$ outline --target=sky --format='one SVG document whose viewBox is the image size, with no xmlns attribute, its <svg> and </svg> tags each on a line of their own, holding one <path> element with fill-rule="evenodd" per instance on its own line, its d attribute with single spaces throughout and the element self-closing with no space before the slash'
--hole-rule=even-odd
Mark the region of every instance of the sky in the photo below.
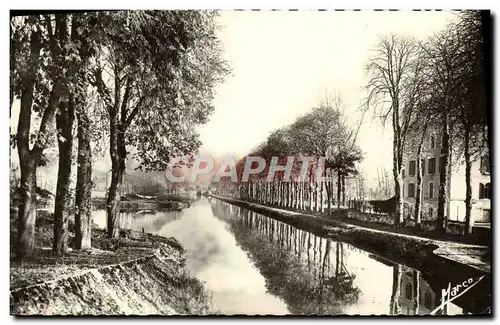
<svg viewBox="0 0 500 325">
<path fill-rule="evenodd" d="M 341 95 L 346 105 L 346 112 L 352 122 L 357 120 L 357 109 L 366 95 L 363 89 L 367 79 L 364 68 L 371 51 L 381 36 L 391 33 L 413 36 L 422 40 L 441 30 L 455 15 L 450 11 L 434 12 L 400 11 L 395 12 L 355 11 L 222 11 L 219 18 L 222 29 L 219 35 L 225 50 L 224 54 L 232 69 L 232 75 L 222 84 L 218 86 L 215 101 L 215 110 L 209 122 L 199 129 L 203 146 L 200 152 L 208 152 L 217 156 L 228 155 L 243 156 L 266 139 L 272 130 L 290 124 L 298 117 L 305 114 L 326 94 L 336 91 Z M 367 180 L 376 176 L 378 166 L 385 166 L 390 173 L 392 161 L 392 139 L 390 125 L 385 131 L 379 123 L 366 116 L 359 134 L 359 144 L 365 155 L 361 168 Z"/>
</svg>

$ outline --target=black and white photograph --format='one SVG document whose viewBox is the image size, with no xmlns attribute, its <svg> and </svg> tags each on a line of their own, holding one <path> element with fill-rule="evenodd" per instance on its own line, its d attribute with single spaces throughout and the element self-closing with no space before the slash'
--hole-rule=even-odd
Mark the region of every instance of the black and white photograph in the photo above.
<svg viewBox="0 0 500 325">
<path fill-rule="evenodd" d="M 493 81 L 493 16 L 490 10 L 431 10 L 237 9 L 153 9 L 9 11 L 9 113 L 10 217 L 9 230 L 10 316 L 34 316 L 366 316 L 493 317 L 492 253 Z"/>
</svg>

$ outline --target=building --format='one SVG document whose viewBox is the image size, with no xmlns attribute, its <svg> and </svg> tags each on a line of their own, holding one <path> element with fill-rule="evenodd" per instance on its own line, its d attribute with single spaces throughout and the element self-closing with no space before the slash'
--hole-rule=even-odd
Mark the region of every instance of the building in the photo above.
<svg viewBox="0 0 500 325">
<path fill-rule="evenodd" d="M 441 137 L 438 131 L 429 131 L 423 141 L 421 157 L 422 175 L 422 220 L 431 220 L 436 219 L 438 205 L 440 169 Z M 475 223 L 490 223 L 490 203 L 491 191 L 489 158 L 486 154 L 481 156 L 472 163 L 471 170 L 472 204 L 471 216 Z M 462 158 L 452 157 L 452 164 L 449 177 L 448 189 L 449 203 L 445 210 L 445 214 L 450 221 L 465 222 L 465 199 L 466 195 L 465 176 L 465 163 Z M 415 200 L 417 183 L 416 148 L 409 148 L 403 158 L 403 188 L 402 192 L 405 218 L 414 218 Z"/>
</svg>

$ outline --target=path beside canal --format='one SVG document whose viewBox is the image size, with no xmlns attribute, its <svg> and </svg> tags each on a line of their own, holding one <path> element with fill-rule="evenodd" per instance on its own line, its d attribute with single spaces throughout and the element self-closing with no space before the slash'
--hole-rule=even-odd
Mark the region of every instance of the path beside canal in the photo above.
<svg viewBox="0 0 500 325">
<path fill-rule="evenodd" d="M 470 274 L 472 277 L 490 273 L 489 250 L 487 246 L 465 244 L 457 242 L 438 240 L 361 226 L 334 219 L 330 219 L 320 216 L 266 206 L 232 198 L 215 195 L 210 196 L 265 215 L 272 218 L 311 232 L 321 236 L 343 241 L 365 250 L 406 265 L 417 268 L 431 275 L 440 275 L 444 273 Z"/>
</svg>

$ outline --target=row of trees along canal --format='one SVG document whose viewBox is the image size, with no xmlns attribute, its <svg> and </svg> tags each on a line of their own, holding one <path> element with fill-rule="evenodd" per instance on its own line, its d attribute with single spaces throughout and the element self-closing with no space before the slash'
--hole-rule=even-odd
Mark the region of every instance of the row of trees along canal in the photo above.
<svg viewBox="0 0 500 325">
<path fill-rule="evenodd" d="M 107 12 L 47 14 L 11 18 L 10 107 L 16 99 L 20 101 L 19 121 L 16 134 L 11 135 L 11 144 L 17 147 L 20 163 L 21 178 L 16 255 L 21 259 L 32 254 L 35 246 L 36 196 L 36 169 L 44 163 L 46 152 L 57 142 L 59 165 L 54 213 L 54 227 L 53 250 L 60 254 L 66 252 L 68 237 L 68 218 L 74 213 L 75 224 L 76 249 L 91 248 L 91 220 L 92 156 L 103 141 L 108 149 L 112 166 L 112 173 L 107 200 L 107 235 L 115 238 L 118 234 L 118 207 L 120 189 L 130 148 L 134 148 L 134 159 L 140 161 L 142 170 L 163 170 L 172 157 L 193 154 L 200 145 L 194 126 L 205 123 L 213 108 L 214 86 L 226 76 L 229 70 L 221 55 L 221 47 L 216 35 L 216 13 L 205 11 L 117 11 Z M 71 165 L 77 162 L 76 209 L 72 208 L 70 191 Z"/>
<path fill-rule="evenodd" d="M 299 118 L 290 125 L 272 132 L 263 144 L 258 146 L 253 152 L 237 162 L 236 169 L 237 179 L 242 179 L 245 168 L 257 169 L 255 157 L 260 157 L 266 159 L 266 164 L 260 172 L 249 175 L 248 182 L 234 183 L 230 178 L 224 177 L 218 187 L 218 193 L 235 195 L 241 199 L 286 207 L 312 211 L 324 211 L 325 195 L 328 213 L 331 212 L 332 202 L 336 202 L 338 206 L 345 205 L 345 191 L 346 177 L 354 175 L 360 176 L 356 179 L 362 183 L 362 178 L 356 168 L 356 163 L 362 160 L 362 153 L 356 142 L 362 119 L 358 121 L 357 126 L 353 128 L 349 126 L 345 113 L 345 106 L 339 94 L 327 96 L 322 100 L 307 114 Z M 272 165 L 284 166 L 289 163 L 290 182 L 285 181 L 288 177 L 285 171 L 276 171 L 272 181 L 268 181 L 269 171 Z M 307 165 L 304 179 L 300 179 L 302 168 Z M 335 201 L 333 197 L 336 179 L 337 196 Z M 323 164 L 319 161 L 319 157 L 324 158 Z M 293 163 L 287 157 L 294 157 Z"/>
<path fill-rule="evenodd" d="M 402 226 L 404 222 L 402 205 L 403 159 L 405 152 L 413 151 L 416 157 L 417 183 L 416 188 L 415 217 L 417 227 L 421 226 L 422 204 L 422 155 L 423 141 L 429 129 L 434 128 L 441 134 L 440 181 L 438 201 L 437 226 L 438 231 L 445 232 L 446 208 L 449 201 L 448 185 L 452 159 L 460 163 L 465 161 L 466 213 L 466 233 L 471 235 L 473 222 L 471 218 L 472 201 L 471 176 L 471 164 L 485 151 L 489 152 L 489 142 L 487 118 L 487 100 L 485 84 L 491 77 L 483 71 L 490 44 L 483 36 L 489 28 L 489 14 L 475 11 L 466 11 L 458 14 L 455 20 L 447 25 L 445 29 L 424 41 L 398 35 L 392 35 L 382 38 L 373 51 L 366 66 L 368 80 L 366 86 L 367 96 L 361 106 L 361 112 L 369 112 L 384 124 L 390 122 L 393 133 L 393 172 L 396 207 L 395 214 L 395 225 Z M 240 197 L 259 202 L 276 204 L 280 206 L 322 211 L 322 198 L 324 189 L 327 195 L 328 213 L 331 205 L 333 176 L 337 178 L 337 202 L 340 207 L 342 189 L 346 175 L 357 174 L 355 163 L 363 159 L 356 140 L 360 124 L 354 128 L 348 127 L 341 111 L 342 101 L 338 95 L 322 102 L 308 114 L 298 119 L 291 126 L 274 131 L 258 149 L 239 162 L 240 169 L 251 156 L 260 156 L 267 159 L 268 165 L 272 156 L 284 157 L 292 155 L 301 155 L 326 158 L 324 176 L 328 176 L 325 181 L 315 182 L 310 171 L 308 182 L 282 182 L 283 173 L 276 173 L 277 180 L 270 183 L 264 182 L 268 171 L 264 169 L 260 175 L 252 175 L 247 184 L 236 184 L 236 191 Z M 279 164 L 284 165 L 287 159 L 282 159 Z"/>
</svg>

